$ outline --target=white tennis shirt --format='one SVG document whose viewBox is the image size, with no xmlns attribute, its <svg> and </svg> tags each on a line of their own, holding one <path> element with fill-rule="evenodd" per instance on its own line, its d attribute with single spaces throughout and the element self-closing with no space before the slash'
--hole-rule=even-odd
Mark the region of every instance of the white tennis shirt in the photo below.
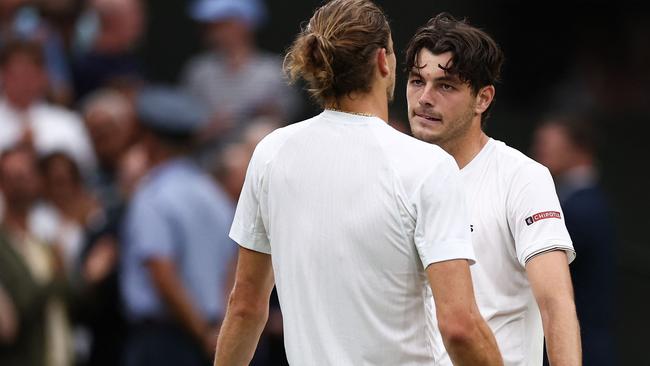
<svg viewBox="0 0 650 366">
<path fill-rule="evenodd" d="M 241 246 L 271 255 L 275 279 L 284 321 L 285 343 L 288 360 L 293 365 L 434 365 L 433 342 L 433 325 L 426 311 L 432 301 L 424 268 L 434 262 L 463 258 L 473 260 L 468 215 L 458 167 L 453 158 L 438 147 L 419 141 L 395 130 L 380 119 L 326 110 L 314 118 L 276 130 L 259 143 L 251 160 L 230 235 Z"/>
<path fill-rule="evenodd" d="M 506 366 L 541 366 L 543 353 L 543 331 L 540 313 L 527 278 L 525 263 L 536 254 L 557 249 L 566 251 L 570 262 L 576 257 L 564 220 L 552 178 L 547 168 L 500 141 L 490 139 L 476 157 L 461 170 L 471 219 L 473 243 L 477 261 L 471 268 L 476 298 L 481 313 L 494 333 Z M 442 365 L 452 365 L 439 334 L 436 334 L 436 352 Z"/>
</svg>

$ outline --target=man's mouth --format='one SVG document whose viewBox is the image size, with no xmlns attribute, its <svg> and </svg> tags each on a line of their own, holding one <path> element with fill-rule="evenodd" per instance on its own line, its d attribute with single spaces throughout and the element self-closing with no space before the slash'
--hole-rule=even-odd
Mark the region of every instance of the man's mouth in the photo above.
<svg viewBox="0 0 650 366">
<path fill-rule="evenodd" d="M 419 117 L 426 120 L 433 122 L 441 123 L 442 121 L 443 120 L 439 117 L 423 113 L 421 113 L 415 112 L 414 114 Z"/>
</svg>

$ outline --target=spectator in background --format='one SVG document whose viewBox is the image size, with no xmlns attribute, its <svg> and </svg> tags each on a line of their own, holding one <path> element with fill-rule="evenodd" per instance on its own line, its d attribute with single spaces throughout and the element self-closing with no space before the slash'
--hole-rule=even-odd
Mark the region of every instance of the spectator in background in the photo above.
<svg viewBox="0 0 650 366">
<path fill-rule="evenodd" d="M 580 255 L 570 267 L 574 285 L 576 306 L 580 321 L 583 345 L 583 364 L 588 365 L 615 365 L 616 361 L 613 331 L 615 309 L 614 307 L 616 275 L 615 242 L 615 232 L 606 194 L 599 183 L 596 152 L 596 138 L 594 126 L 581 117 L 569 115 L 558 115 L 545 118 L 535 131 L 532 151 L 535 159 L 549 169 L 555 180 L 558 194 L 569 232 L 576 250 Z"/>
<path fill-rule="evenodd" d="M 218 181 L 230 198 L 234 205 L 238 201 L 244 181 L 248 164 L 256 146 L 263 138 L 274 130 L 282 126 L 278 120 L 272 117 L 264 116 L 260 116 L 253 120 L 249 124 L 235 141 L 227 144 L 220 151 L 214 162 L 210 163 L 210 170 L 215 176 Z"/>
<path fill-rule="evenodd" d="M 64 264 L 71 277 L 79 268 L 79 258 L 82 248 L 86 228 L 103 217 L 103 210 L 99 201 L 85 186 L 78 166 L 70 156 L 62 152 L 54 152 L 41 157 L 39 163 L 43 181 L 43 194 L 44 202 L 36 207 L 32 215 L 31 231 L 45 241 L 60 245 L 64 258 Z"/>
<path fill-rule="evenodd" d="M 185 67 L 182 83 L 187 90 L 209 107 L 212 118 L 204 137 L 211 145 L 234 136 L 243 130 L 252 118 L 261 115 L 273 115 L 284 121 L 292 120 L 298 108 L 299 101 L 297 92 L 285 82 L 282 72 L 281 60 L 279 56 L 261 51 L 255 43 L 254 32 L 261 24 L 265 16 L 265 9 L 261 0 L 196 0 L 191 10 L 191 17 L 203 26 L 206 40 L 209 48 L 206 52 L 191 59 Z"/>
<path fill-rule="evenodd" d="M 23 147 L 5 151 L 0 159 L 0 182 L 6 202 L 5 213 L 0 229 L 0 283 L 4 289 L 10 302 L 15 310 L 17 327 L 14 338 L 4 343 L 0 341 L 0 364 L 4 366 L 71 366 L 71 347 L 66 314 L 60 297 L 64 275 L 60 263 L 51 249 L 32 235 L 28 228 L 28 215 L 39 194 L 40 183 L 35 159 L 32 152 Z"/>
<path fill-rule="evenodd" d="M 143 126 L 143 141 L 151 168 L 136 189 L 128 208 L 123 227 L 124 248 L 121 253 L 121 288 L 127 316 L 132 328 L 125 350 L 125 366 L 150 365 L 209 365 L 214 350 L 217 332 L 224 314 L 228 272 L 237 248 L 227 235 L 233 212 L 233 206 L 224 192 L 187 157 L 193 136 L 208 119 L 207 112 L 185 94 L 166 87 L 150 87 L 140 92 L 136 104 L 137 115 Z"/>
<path fill-rule="evenodd" d="M 224 147 L 219 154 L 219 158 L 213 168 L 214 174 L 217 180 L 227 194 L 233 204 L 237 203 L 242 188 L 245 177 L 248 164 L 252 155 L 252 151 L 242 142 L 232 143 Z"/>
<path fill-rule="evenodd" d="M 78 166 L 72 158 L 63 152 L 53 152 L 40 158 L 39 163 L 43 184 L 43 196 L 44 200 L 37 205 L 30 215 L 30 230 L 35 236 L 55 247 L 62 254 L 64 268 L 69 279 L 81 286 L 80 278 L 83 266 L 82 257 L 87 231 L 105 220 L 105 211 L 99 200 L 85 185 Z M 75 360 L 77 365 L 82 365 L 88 358 L 91 339 L 87 327 L 80 322 L 83 301 L 87 300 L 84 292 L 80 292 L 70 303 L 72 314 Z"/>
<path fill-rule="evenodd" d="M 3 94 L 0 100 L 0 150 L 19 144 L 33 147 L 39 155 L 61 150 L 72 156 L 80 167 L 85 178 L 94 167 L 95 160 L 86 131 L 80 118 L 73 112 L 62 107 L 50 104 L 44 100 L 47 88 L 48 75 L 41 45 L 34 42 L 15 40 L 5 46 L 0 56 L 0 75 L 2 79 Z"/>
<path fill-rule="evenodd" d="M 73 60 L 73 73 L 75 92 L 78 101 L 96 89 L 115 84 L 139 84 L 143 77 L 142 65 L 136 54 L 136 48 L 144 30 L 145 14 L 141 0 L 91 0 L 89 8 L 80 19 L 80 23 L 88 26 L 81 27 L 81 36 L 89 38 L 88 45 L 83 44 L 75 52 Z"/>
<path fill-rule="evenodd" d="M 83 102 L 81 108 L 86 127 L 97 159 L 98 167 L 96 174 L 92 182 L 92 188 L 98 195 L 103 204 L 109 207 L 118 206 L 122 200 L 117 181 L 118 168 L 123 155 L 127 152 L 128 148 L 133 142 L 135 130 L 135 116 L 132 103 L 127 96 L 113 89 L 100 89 L 89 95 Z"/>
<path fill-rule="evenodd" d="M 87 96 L 81 105 L 84 118 L 98 162 L 98 169 L 90 187 L 104 208 L 103 219 L 87 228 L 86 235 L 81 255 L 82 261 L 82 276 L 91 285 L 80 315 L 82 322 L 87 325 L 91 335 L 90 351 L 87 364 L 94 366 L 113 366 L 119 364 L 127 329 L 126 324 L 121 308 L 122 300 L 120 294 L 117 261 L 121 247 L 120 233 L 120 224 L 123 218 L 125 205 L 134 183 L 144 169 L 144 159 L 138 159 L 141 155 L 134 147 L 135 116 L 131 99 L 114 89 L 100 89 Z"/>
<path fill-rule="evenodd" d="M 118 175 L 117 177 L 121 196 L 126 201 L 133 195 L 141 179 L 145 176 L 149 166 L 148 156 L 143 142 L 139 138 L 123 155 L 119 163 Z"/>
<path fill-rule="evenodd" d="M 280 122 L 272 118 L 263 116 L 256 119 L 244 130 L 239 141 L 225 146 L 219 155 L 219 159 L 214 169 L 215 176 L 235 206 L 238 201 L 246 175 L 247 168 L 256 146 L 265 136 L 281 126 Z M 279 366 L 288 364 L 286 357 L 283 339 L 283 321 L 277 292 L 274 288 L 270 298 L 269 316 L 266 326 L 259 342 L 254 356 L 251 365 Z"/>
<path fill-rule="evenodd" d="M 72 1 L 68 0 L 58 1 L 41 1 L 37 2 L 25 0 L 5 0 L 0 2 L 0 48 L 5 46 L 15 39 L 36 42 L 42 46 L 44 51 L 44 64 L 50 77 L 46 94 L 52 102 L 68 106 L 72 99 L 72 85 L 64 35 L 58 27 L 50 21 L 50 17 L 70 12 L 73 7 Z"/>
</svg>

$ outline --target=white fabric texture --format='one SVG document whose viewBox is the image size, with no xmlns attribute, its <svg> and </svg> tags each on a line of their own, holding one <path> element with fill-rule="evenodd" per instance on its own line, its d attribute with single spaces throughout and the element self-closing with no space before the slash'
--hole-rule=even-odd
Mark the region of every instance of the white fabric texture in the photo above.
<svg viewBox="0 0 650 366">
<path fill-rule="evenodd" d="M 570 263 L 576 256 L 565 224 L 564 218 L 551 176 L 548 169 L 500 141 L 490 139 L 477 156 L 461 170 L 471 219 L 473 244 L 478 262 L 471 269 L 477 303 L 483 316 L 494 333 L 506 366 L 541 366 L 543 353 L 543 332 L 540 312 L 533 295 L 525 269 L 525 262 L 535 255 L 550 250 L 557 249 L 566 251 Z M 437 332 L 435 350 L 443 365 L 452 365 Z M 553 212 L 550 216 L 528 224 L 526 219 L 543 212 Z"/>
<path fill-rule="evenodd" d="M 275 131 L 258 145 L 250 164 L 230 235 L 241 246 L 271 255 L 276 283 L 284 320 L 285 342 L 289 363 L 300 365 L 435 365 L 432 348 L 433 326 L 425 311 L 432 299 L 424 269 L 431 263 L 453 259 L 473 259 L 466 205 L 458 168 L 453 158 L 438 147 L 418 141 L 395 130 L 380 119 L 327 110 L 316 117 Z"/>
</svg>

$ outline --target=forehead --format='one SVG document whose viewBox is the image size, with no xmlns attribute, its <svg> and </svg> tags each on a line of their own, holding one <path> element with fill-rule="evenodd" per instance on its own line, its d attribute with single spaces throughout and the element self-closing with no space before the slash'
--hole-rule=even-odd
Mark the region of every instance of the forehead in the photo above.
<svg viewBox="0 0 650 366">
<path fill-rule="evenodd" d="M 433 54 L 430 50 L 423 48 L 417 53 L 413 71 L 411 72 L 416 72 L 425 77 L 437 77 L 446 76 L 451 77 L 439 66 L 447 67 L 452 57 L 452 52 L 447 52 L 439 54 Z"/>
</svg>

